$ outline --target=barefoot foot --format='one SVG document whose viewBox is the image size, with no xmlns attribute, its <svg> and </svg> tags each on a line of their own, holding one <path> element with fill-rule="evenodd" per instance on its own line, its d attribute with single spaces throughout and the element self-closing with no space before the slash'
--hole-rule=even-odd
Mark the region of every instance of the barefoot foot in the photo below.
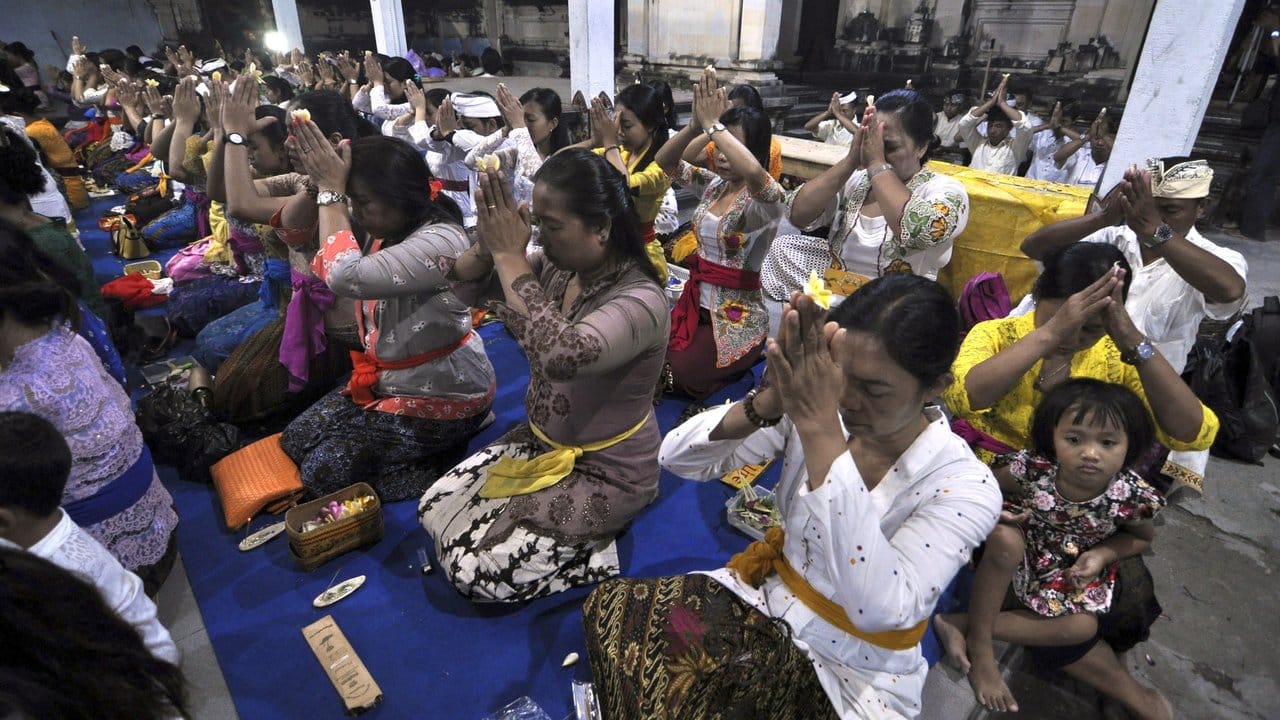
<svg viewBox="0 0 1280 720">
<path fill-rule="evenodd" d="M 971 668 L 967 653 L 967 643 L 964 633 L 946 615 L 938 614 L 933 617 L 935 634 L 945 653 L 948 663 L 963 674 L 967 674 Z"/>
<path fill-rule="evenodd" d="M 971 654 L 971 669 L 967 676 L 971 686 L 979 703 L 989 710 L 999 712 L 1016 712 L 1018 708 L 1016 701 L 1001 675 L 999 667 L 991 653 L 987 652 Z"/>
</svg>

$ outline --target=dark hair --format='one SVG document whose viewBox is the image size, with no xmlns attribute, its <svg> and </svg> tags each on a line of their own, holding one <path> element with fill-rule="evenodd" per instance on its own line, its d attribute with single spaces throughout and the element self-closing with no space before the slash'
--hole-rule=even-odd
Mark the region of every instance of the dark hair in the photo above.
<svg viewBox="0 0 1280 720">
<path fill-rule="evenodd" d="M 667 127 L 670 129 L 675 128 L 678 124 L 673 93 L 672 89 L 669 83 L 661 79 L 652 79 L 645 82 L 645 84 L 655 90 L 665 110 Z"/>
<path fill-rule="evenodd" d="M 504 65 L 502 56 L 494 47 L 488 47 L 483 50 L 480 57 L 480 64 L 486 74 L 495 75 L 503 70 Z"/>
<path fill-rule="evenodd" d="M 158 720 L 187 715 L 185 677 L 177 666 L 153 656 L 136 628 L 113 611 L 95 586 L 47 560 L 22 549 L 0 548 L 0 636 L 6 640 L 0 647 L 0 715 L 36 718 L 99 718 L 103 720 Z"/>
<path fill-rule="evenodd" d="M 317 90 L 297 96 L 290 104 L 289 110 L 306 109 L 310 111 L 312 120 L 326 136 L 336 133 L 344 138 L 351 139 L 381 134 L 379 129 L 356 113 L 350 102 L 344 95 L 332 90 Z"/>
<path fill-rule="evenodd" d="M 127 64 L 131 60 L 136 66 L 136 62 L 122 51 L 115 48 L 107 48 L 99 52 L 99 64 L 106 64 L 113 70 L 120 72 L 125 72 Z"/>
<path fill-rule="evenodd" d="M 272 116 L 277 121 L 265 127 L 261 132 L 265 136 L 272 147 L 278 150 L 283 150 L 288 137 L 288 127 L 287 120 L 288 116 L 285 110 L 276 105 L 265 104 L 255 108 L 255 119 L 261 119 Z"/>
<path fill-rule="evenodd" d="M 1013 122 L 1002 110 L 997 108 L 988 111 L 985 116 L 985 119 L 988 125 L 999 123 L 1012 127 Z"/>
<path fill-rule="evenodd" d="M 552 154 L 572 143 L 567 124 L 561 118 L 562 108 L 562 100 L 554 90 L 539 87 L 531 89 L 520 96 L 519 101 L 522 105 L 531 102 L 536 103 L 548 121 L 555 120 L 559 121 L 549 136 Z"/>
<path fill-rule="evenodd" d="M 23 82 L 9 63 L 0 58 L 0 83 L 10 88 L 10 92 L 0 93 L 0 113 L 7 114 L 19 113 L 28 114 L 32 113 L 39 104 L 39 99 L 31 89 L 24 86 Z"/>
<path fill-rule="evenodd" d="M 52 423 L 37 415 L 26 412 L 0 411 L 0 447 L 5 447 L 5 452 L 0 454 L 0 507 L 16 508 L 37 517 L 44 518 L 53 514 L 61 504 L 64 490 L 72 465 L 71 451 L 61 433 Z"/>
<path fill-rule="evenodd" d="M 885 112 L 894 114 L 905 135 L 917 146 L 927 148 L 926 153 L 922 161 L 927 160 L 930 152 L 938 146 L 939 142 L 934 135 L 935 116 L 933 108 L 922 93 L 904 88 L 891 91 L 875 99 L 876 113 Z"/>
<path fill-rule="evenodd" d="M 444 69 L 442 64 L 439 58 L 432 54 L 426 54 L 421 56 L 424 67 L 431 68 Z"/>
<path fill-rule="evenodd" d="M 394 57 L 385 61 L 382 66 L 384 74 L 394 79 L 405 83 L 418 75 L 410 62 L 400 57 Z"/>
<path fill-rule="evenodd" d="M 740 84 L 733 87 L 727 94 L 727 98 L 730 102 L 737 101 L 742 102 L 744 107 L 750 107 L 762 111 L 764 110 L 764 104 L 761 96 L 757 89 L 750 85 L 746 84 Z"/>
<path fill-rule="evenodd" d="M 600 156 L 584 148 L 571 148 L 548 158 L 539 169 L 534 178 L 535 184 L 543 183 L 559 192 L 566 204 L 569 212 L 581 218 L 590 227 L 610 226 L 609 246 L 619 257 L 633 259 L 648 278 L 661 285 L 660 279 L 648 256 L 627 178 Z"/>
<path fill-rule="evenodd" d="M 246 66 L 243 60 L 236 59 L 231 61 L 227 63 L 227 67 L 237 73 L 243 72 Z M 265 78 L 262 79 L 265 81 Z"/>
<path fill-rule="evenodd" d="M 1076 424 L 1111 425 L 1123 431 L 1129 440 L 1123 466 L 1130 467 L 1146 453 L 1155 441 L 1155 432 L 1152 421 L 1145 406 L 1139 397 L 1125 386 L 1090 378 L 1072 378 L 1052 387 L 1040 401 L 1033 416 L 1030 438 L 1030 450 L 1052 461 L 1057 461 L 1054 439 L 1055 429 L 1065 414 L 1075 411 L 1071 421 Z"/>
<path fill-rule="evenodd" d="M 28 48 L 25 44 L 19 41 L 17 41 L 4 45 L 4 50 L 17 56 L 28 62 L 34 63 L 35 57 L 33 51 Z"/>
<path fill-rule="evenodd" d="M 960 340 L 960 319 L 955 303 L 945 289 L 935 281 L 909 273 L 891 273 L 872 280 L 858 289 L 831 312 L 828 318 L 847 330 L 871 333 L 879 339 L 890 358 L 919 381 L 922 387 L 932 386 L 949 373 L 958 351 Z"/>
<path fill-rule="evenodd" d="M 1032 294 L 1035 299 L 1063 300 L 1086 288 L 1108 272 L 1118 263 L 1125 272 L 1122 287 L 1122 297 L 1126 299 L 1132 279 L 1132 270 L 1123 253 L 1116 247 L 1105 243 L 1079 242 L 1051 250 L 1043 259 L 1043 270 L 1033 285 Z"/>
<path fill-rule="evenodd" d="M 634 114 L 642 125 L 650 131 L 651 141 L 648 149 L 635 167 L 639 171 L 644 170 L 653 160 L 659 150 L 669 138 L 669 130 L 662 102 L 657 92 L 651 87 L 640 84 L 632 84 L 625 88 L 615 96 L 615 105 L 626 107 Z"/>
<path fill-rule="evenodd" d="M 749 106 L 730 108 L 721 115 L 720 122 L 727 127 L 742 127 L 745 139 L 745 145 L 766 172 L 769 168 L 772 139 L 772 127 L 768 117 L 763 111 Z"/>
<path fill-rule="evenodd" d="M 293 87 L 289 82 L 280 77 L 272 75 L 273 76 L 264 76 L 262 79 L 263 84 L 269 89 L 275 91 L 281 100 L 287 101 L 293 99 L 295 94 Z"/>
<path fill-rule="evenodd" d="M 79 282 L 72 273 L 56 263 L 38 248 L 30 237 L 16 226 L 0 219 L 0 314 L 11 311 L 19 321 L 25 324 L 50 323 L 60 317 L 78 329 L 80 314 L 77 297 L 81 289 Z"/>
<path fill-rule="evenodd" d="M 0 201 L 10 205 L 24 204 L 28 196 L 43 191 L 46 186 L 46 179 L 37 162 L 37 152 L 25 139 L 6 125 L 0 125 L 0 132 L 3 132 L 6 145 L 0 148 Z"/>
<path fill-rule="evenodd" d="M 450 90 L 443 88 L 433 88 L 425 92 L 425 96 L 426 102 L 437 108 L 443 103 L 444 99 L 450 96 Z"/>
<path fill-rule="evenodd" d="M 125 49 L 126 54 L 137 59 L 146 54 L 144 52 L 137 44 L 127 46 Z"/>
<path fill-rule="evenodd" d="M 378 135 L 358 139 L 351 144 L 351 166 L 348 181 L 357 180 L 379 193 L 381 200 L 402 210 L 407 218 L 407 225 L 399 235 L 385 238 L 385 244 L 389 246 L 398 242 L 422 225 L 429 223 L 450 223 L 462 226 L 462 215 L 457 205 L 442 192 L 434 202 L 430 197 L 429 183 L 432 175 L 422 155 L 410 144 L 400 139 Z"/>
</svg>

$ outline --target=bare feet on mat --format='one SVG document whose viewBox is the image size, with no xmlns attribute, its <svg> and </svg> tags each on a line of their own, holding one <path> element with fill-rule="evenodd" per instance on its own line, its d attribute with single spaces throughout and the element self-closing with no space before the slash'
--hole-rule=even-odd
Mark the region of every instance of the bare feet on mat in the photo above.
<svg viewBox="0 0 1280 720">
<path fill-rule="evenodd" d="M 945 615 L 939 614 L 933 617 L 935 634 L 945 653 L 949 664 L 963 674 L 968 674 L 970 667 L 970 662 L 967 655 L 967 644 L 964 632 Z"/>
<path fill-rule="evenodd" d="M 971 668 L 967 676 L 978 702 L 989 710 L 999 712 L 1016 712 L 1018 707 L 1010 689 L 1004 681 L 992 652 L 989 648 L 976 652 L 970 652 Z"/>
</svg>

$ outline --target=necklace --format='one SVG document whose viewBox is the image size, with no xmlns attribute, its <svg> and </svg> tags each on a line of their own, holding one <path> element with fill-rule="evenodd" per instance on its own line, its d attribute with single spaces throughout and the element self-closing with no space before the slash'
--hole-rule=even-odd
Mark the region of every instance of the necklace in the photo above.
<svg viewBox="0 0 1280 720">
<path fill-rule="evenodd" d="M 1036 390 L 1044 392 L 1046 385 L 1058 375 L 1070 368 L 1072 360 L 1069 356 L 1068 358 L 1052 371 L 1046 373 L 1042 364 L 1040 375 L 1033 384 Z"/>
</svg>

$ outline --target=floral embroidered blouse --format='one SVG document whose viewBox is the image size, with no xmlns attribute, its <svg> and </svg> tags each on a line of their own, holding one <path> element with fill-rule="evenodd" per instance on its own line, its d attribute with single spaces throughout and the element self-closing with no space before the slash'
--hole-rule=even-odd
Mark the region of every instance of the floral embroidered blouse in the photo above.
<svg viewBox="0 0 1280 720">
<path fill-rule="evenodd" d="M 350 229 L 341 231 L 325 239 L 311 264 L 314 272 L 339 298 L 353 298 L 361 343 L 383 361 L 403 360 L 455 345 L 453 352 L 408 368 L 379 371 L 372 404 L 365 409 L 436 419 L 460 419 L 488 411 L 495 393 L 495 376 L 480 337 L 473 331 L 469 307 L 456 297 L 446 276 L 456 260 L 470 245 L 462 228 L 445 224 L 424 224 L 395 246 L 383 248 L 379 239 L 371 242 L 369 254 L 364 254 Z"/>
<path fill-rule="evenodd" d="M 713 172 L 681 161 L 679 174 L 670 178 L 702 197 L 692 219 L 699 255 L 710 262 L 744 271 L 759 272 L 786 208 L 786 196 L 781 185 L 771 178 L 758 193 L 742 192 L 718 221 L 708 210 L 728 190 L 723 178 Z M 761 289 L 741 290 L 722 287 L 702 282 L 700 305 L 710 312 L 717 351 L 717 365 L 724 368 L 764 341 L 768 328 L 768 317 Z M 707 231 L 714 226 L 714 233 Z"/>
<path fill-rule="evenodd" d="M 968 373 L 977 365 L 1013 345 L 1035 329 L 1035 312 L 1020 316 L 981 322 L 968 333 L 953 364 L 954 381 L 943 394 L 944 401 L 953 415 L 966 420 L 975 428 L 1016 449 L 1028 448 L 1032 416 L 1043 395 L 1035 386 L 1043 361 L 1037 361 L 1004 396 L 986 409 L 973 409 L 965 383 Z M 1099 342 L 1073 355 L 1069 376 L 1075 378 L 1092 378 L 1125 386 L 1140 397 L 1150 414 L 1151 408 L 1136 367 L 1120 361 L 1120 352 L 1111 337 L 1103 337 Z M 1219 431 L 1219 420 L 1212 410 L 1202 404 L 1203 420 L 1197 437 L 1189 443 L 1172 438 L 1156 424 L 1157 439 L 1173 451 L 1196 451 L 1208 449 Z M 990 463 L 995 457 L 990 451 L 979 449 L 975 453 L 985 462 Z"/>
<path fill-rule="evenodd" d="M 789 235 L 772 249 L 762 271 L 762 284 L 769 297 L 780 300 L 789 298 L 791 292 L 802 289 L 812 270 L 822 276 L 827 269 L 843 270 L 870 279 L 892 272 L 909 272 L 933 278 L 949 260 L 954 241 L 967 226 L 970 202 L 963 184 L 956 180 L 924 168 L 905 184 L 911 195 L 904 209 L 900 226 L 896 228 L 883 227 L 877 237 L 864 237 L 861 211 L 872 188 L 866 171 L 861 170 L 854 173 L 820 216 L 804 230 L 830 225 L 831 231 L 826 241 L 808 235 Z M 869 254 L 876 258 L 873 262 L 848 262 Z M 873 245 L 879 249 L 868 254 L 856 251 Z"/>
<path fill-rule="evenodd" d="M 1068 500 L 1059 494 L 1056 486 L 1057 464 L 1026 451 L 1012 455 L 1008 467 L 1021 492 L 1020 505 L 1031 513 L 1023 529 L 1027 544 L 1023 562 L 1014 574 L 1013 589 L 1020 602 L 1040 615 L 1050 617 L 1078 613 L 1103 613 L 1110 608 L 1118 563 L 1112 563 L 1094 580 L 1078 588 L 1067 572 L 1083 553 L 1121 530 L 1121 526 L 1151 519 L 1166 503 L 1164 497 L 1131 470 L 1123 470 L 1112 479 L 1104 491 L 1094 498 L 1078 502 Z"/>
<path fill-rule="evenodd" d="M 513 184 L 513 195 L 516 203 L 532 203 L 533 179 L 544 161 L 534 144 L 527 128 L 513 128 L 507 136 L 499 131 L 486 136 L 466 153 L 465 162 L 468 169 L 476 170 L 479 158 L 493 153 L 499 157 L 501 167 L 506 171 Z"/>
</svg>

